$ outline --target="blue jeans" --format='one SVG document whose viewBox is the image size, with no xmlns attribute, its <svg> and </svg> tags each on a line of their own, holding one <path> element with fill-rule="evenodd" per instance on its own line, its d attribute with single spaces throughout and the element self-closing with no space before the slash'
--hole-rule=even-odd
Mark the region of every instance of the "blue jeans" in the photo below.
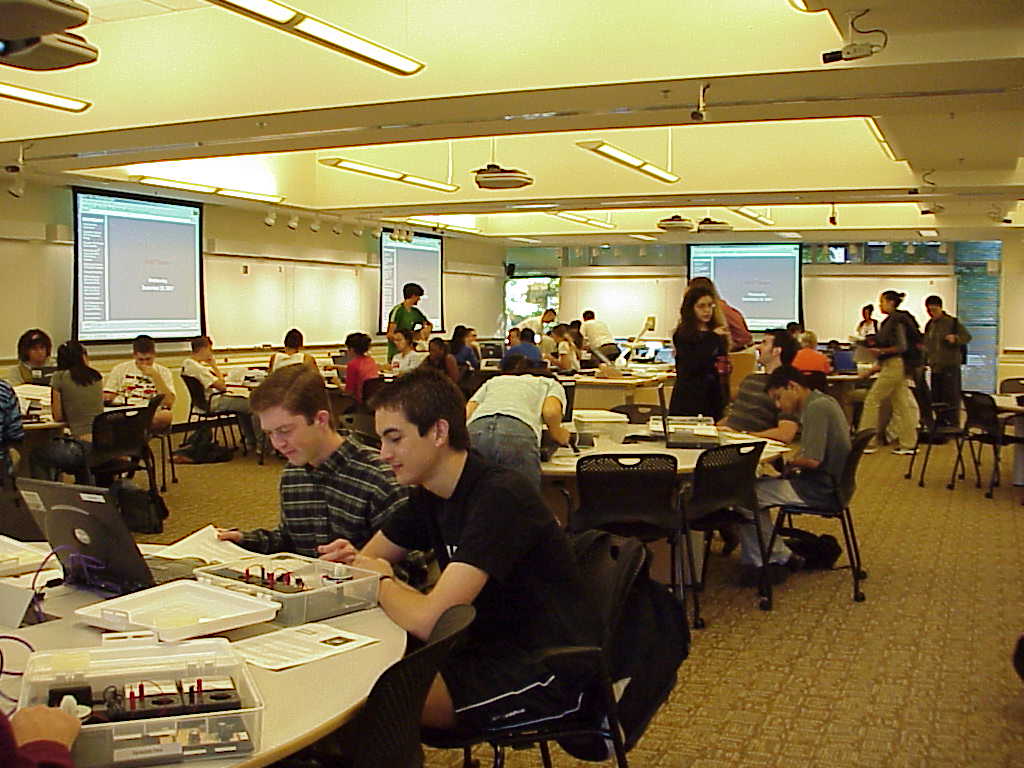
<svg viewBox="0 0 1024 768">
<path fill-rule="evenodd" d="M 60 436 L 37 448 L 31 453 L 31 462 L 33 466 L 33 476 L 40 477 L 50 480 L 59 480 L 59 473 L 64 472 L 75 475 L 75 483 L 85 485 L 94 485 L 94 479 L 89 468 L 89 461 L 92 451 L 91 443 L 68 436 Z"/>
<path fill-rule="evenodd" d="M 489 460 L 499 465 L 519 472 L 526 477 L 535 488 L 539 489 L 541 485 L 540 452 L 537 436 L 532 428 L 517 418 L 497 414 L 478 419 L 469 424 L 468 428 L 472 447 Z"/>
</svg>

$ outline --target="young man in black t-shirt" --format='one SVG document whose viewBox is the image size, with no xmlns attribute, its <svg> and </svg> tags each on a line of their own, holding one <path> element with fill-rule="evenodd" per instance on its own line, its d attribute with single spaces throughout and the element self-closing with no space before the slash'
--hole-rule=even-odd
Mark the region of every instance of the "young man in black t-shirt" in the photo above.
<svg viewBox="0 0 1024 768">
<path fill-rule="evenodd" d="M 600 632 L 566 538 L 534 488 L 515 472 L 498 467 L 469 451 L 464 398 L 452 382 L 436 370 L 420 368 L 382 388 L 371 401 L 382 442 L 381 454 L 402 484 L 416 485 L 409 507 L 393 514 L 352 563 L 382 572 L 379 603 L 394 621 L 422 640 L 428 637 L 438 617 L 453 604 L 473 604 L 478 612 L 465 645 L 450 657 L 431 687 L 423 712 L 423 724 L 439 729 L 463 725 L 478 729 L 502 729 L 572 714 L 580 708 L 591 670 L 570 675 L 552 670 L 534 658 L 537 651 L 552 646 L 600 643 Z M 426 596 L 392 578 L 391 564 L 401 560 L 407 550 L 434 548 L 443 571 L 434 589 Z"/>
</svg>

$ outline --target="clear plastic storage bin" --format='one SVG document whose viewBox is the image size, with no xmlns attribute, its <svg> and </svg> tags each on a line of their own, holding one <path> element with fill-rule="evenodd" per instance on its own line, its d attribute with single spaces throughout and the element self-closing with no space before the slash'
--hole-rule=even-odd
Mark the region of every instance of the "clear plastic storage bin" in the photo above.
<svg viewBox="0 0 1024 768">
<path fill-rule="evenodd" d="M 83 728 L 72 749 L 75 768 L 123 768 L 215 758 L 243 758 L 259 748 L 264 704 L 243 660 L 223 637 L 189 641 L 172 645 L 158 644 L 155 635 L 150 633 L 106 634 L 100 647 L 33 653 L 26 666 L 18 707 L 38 705 L 59 706 L 66 695 L 91 710 L 83 713 Z"/>
<path fill-rule="evenodd" d="M 366 609 L 376 607 L 379 581 L 379 573 L 294 554 L 282 553 L 242 559 L 196 569 L 194 574 L 199 583 L 244 593 L 262 599 L 273 600 L 282 606 L 274 621 L 287 626 L 296 625 Z"/>
</svg>

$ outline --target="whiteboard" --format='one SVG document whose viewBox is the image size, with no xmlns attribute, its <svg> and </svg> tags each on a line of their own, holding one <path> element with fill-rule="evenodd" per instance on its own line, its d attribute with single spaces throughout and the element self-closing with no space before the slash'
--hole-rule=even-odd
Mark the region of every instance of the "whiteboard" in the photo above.
<svg viewBox="0 0 1024 768">
<path fill-rule="evenodd" d="M 685 278 L 681 277 L 563 277 L 561 281 L 559 309 L 559 320 L 565 322 L 580 317 L 584 310 L 593 310 L 597 318 L 605 322 L 614 337 L 635 336 L 643 326 L 645 318 L 650 314 L 656 317 L 655 332 L 646 334 L 654 338 L 669 338 L 679 319 L 679 310 L 685 288 Z"/>
<path fill-rule="evenodd" d="M 302 331 L 306 345 L 339 344 L 349 332 L 360 330 L 362 302 L 355 268 L 338 266 L 208 255 L 205 260 L 207 332 L 219 346 L 238 347 L 266 344 L 280 346 L 287 331 L 294 327 Z"/>
<path fill-rule="evenodd" d="M 480 337 L 502 337 L 504 291 L 504 277 L 452 273 L 445 273 L 443 277 L 444 283 L 445 317 L 449 331 L 460 324 L 475 328 Z"/>
<path fill-rule="evenodd" d="M 928 318 L 924 306 L 924 299 L 934 293 L 942 298 L 947 312 L 954 316 L 956 312 L 956 284 L 954 276 L 909 276 L 861 277 L 829 275 L 825 276 L 804 276 L 803 283 L 804 327 L 816 333 L 820 342 L 836 339 L 845 342 L 854 331 L 861 318 L 861 307 L 869 303 L 875 306 L 874 318 L 880 322 L 886 317 L 877 309 L 880 292 L 887 290 L 907 293 L 900 307 L 916 317 L 922 329 Z"/>
</svg>

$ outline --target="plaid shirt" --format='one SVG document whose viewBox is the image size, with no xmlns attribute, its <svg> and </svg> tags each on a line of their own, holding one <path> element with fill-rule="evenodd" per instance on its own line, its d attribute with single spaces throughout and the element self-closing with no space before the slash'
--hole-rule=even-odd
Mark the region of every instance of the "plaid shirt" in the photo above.
<svg viewBox="0 0 1024 768">
<path fill-rule="evenodd" d="M 22 424 L 19 402 L 13 387 L 6 381 L 0 379 L 0 461 L 4 462 L 9 472 L 12 468 L 10 458 L 7 449 L 8 445 L 24 440 L 24 432 Z"/>
<path fill-rule="evenodd" d="M 281 517 L 279 526 L 273 530 L 257 529 L 244 533 L 240 546 L 263 554 L 290 552 L 314 558 L 320 556 L 316 548 L 339 538 L 348 539 L 356 548 L 362 548 L 390 515 L 408 503 L 408 490 L 397 483 L 392 471 L 375 452 L 350 440 L 346 441 L 319 466 L 287 466 L 280 479 Z"/>
</svg>

